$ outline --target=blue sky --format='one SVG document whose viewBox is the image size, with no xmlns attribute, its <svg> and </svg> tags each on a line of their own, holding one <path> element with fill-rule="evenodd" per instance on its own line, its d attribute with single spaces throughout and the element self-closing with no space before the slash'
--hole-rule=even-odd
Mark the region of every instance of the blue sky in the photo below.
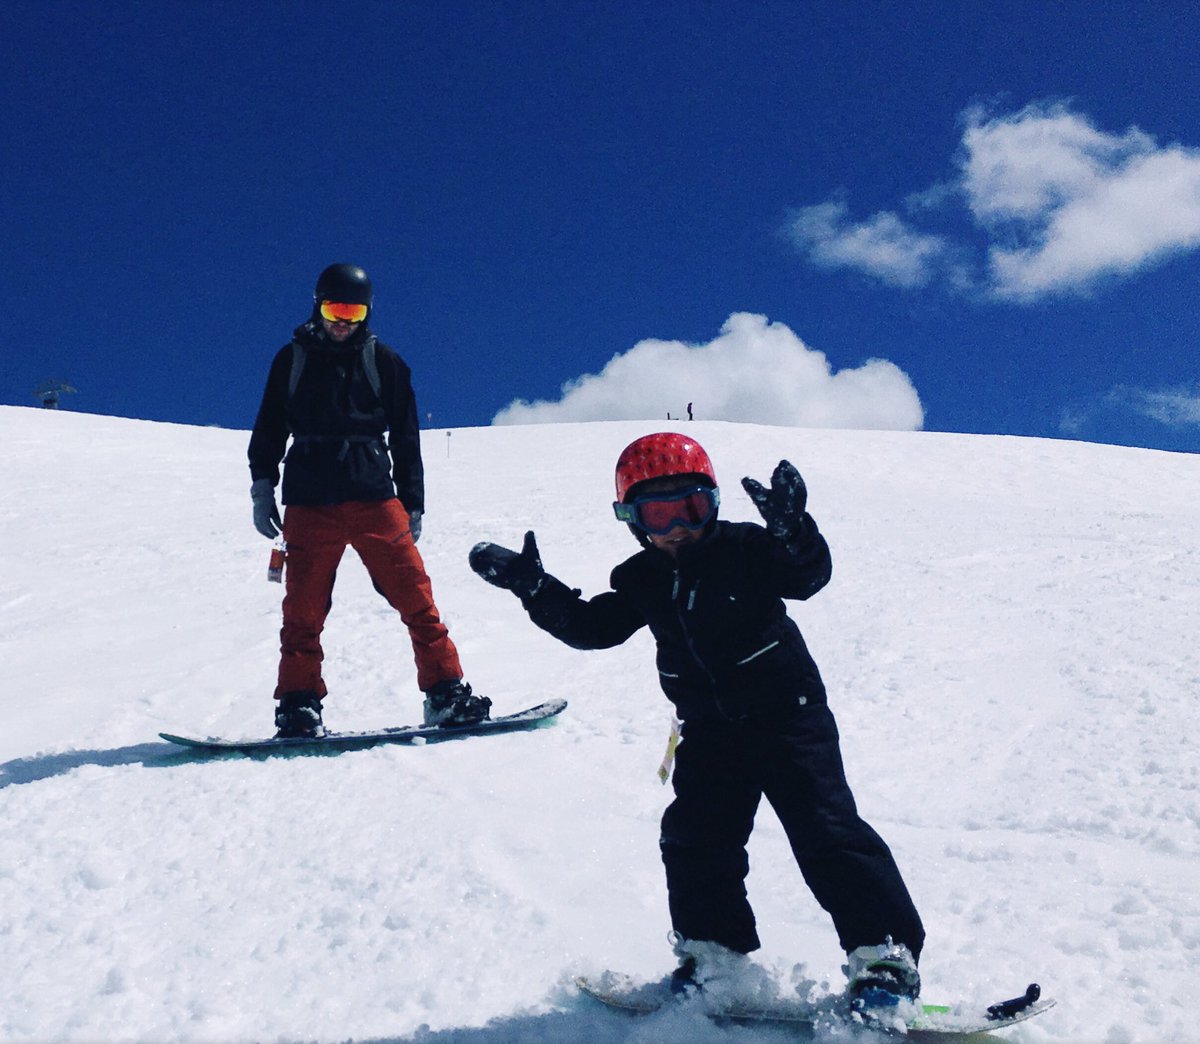
<svg viewBox="0 0 1200 1044">
<path fill-rule="evenodd" d="M 248 428 L 273 354 L 310 310 L 314 276 L 332 260 L 363 264 L 376 282 L 375 330 L 412 364 L 420 408 L 434 426 L 682 413 L 689 400 L 704 419 L 1067 437 L 1195 452 L 1200 450 L 1200 263 L 1200 12 L 1193 3 L 1113 3 L 613 2 L 243 3 L 9 1 L 0 10 L 0 87 L 6 116 L 0 266 L 11 316 L 4 337 L 0 403 L 34 404 L 33 388 L 50 379 L 70 382 L 65 409 Z"/>
</svg>

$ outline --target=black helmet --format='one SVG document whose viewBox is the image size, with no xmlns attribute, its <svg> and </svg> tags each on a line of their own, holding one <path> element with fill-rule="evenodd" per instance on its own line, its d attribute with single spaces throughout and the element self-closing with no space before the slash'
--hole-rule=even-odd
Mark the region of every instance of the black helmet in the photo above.
<svg viewBox="0 0 1200 1044">
<path fill-rule="evenodd" d="M 318 302 L 327 300 L 342 303 L 364 304 L 370 307 L 373 299 L 372 284 L 367 274 L 361 267 L 344 263 L 339 263 L 328 266 L 318 278 L 314 292 L 314 300 Z"/>
</svg>

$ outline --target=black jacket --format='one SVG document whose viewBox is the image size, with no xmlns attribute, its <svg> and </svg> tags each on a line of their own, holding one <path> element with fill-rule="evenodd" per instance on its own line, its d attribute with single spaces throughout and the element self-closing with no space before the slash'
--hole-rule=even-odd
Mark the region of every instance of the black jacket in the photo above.
<svg viewBox="0 0 1200 1044">
<path fill-rule="evenodd" d="M 662 687 L 682 720 L 713 719 L 740 721 L 787 714 L 801 704 L 825 704 L 825 690 L 817 668 L 795 623 L 787 616 L 783 598 L 806 599 L 826 585 L 832 572 L 829 548 L 810 516 L 806 516 L 803 537 L 787 545 L 756 524 L 720 522 L 706 539 L 683 550 L 677 559 L 649 547 L 612 570 L 611 590 L 587 600 L 552 577 L 524 604 L 535 624 L 579 650 L 607 648 L 622 643 L 645 624 L 657 641 L 657 663 Z"/>
<path fill-rule="evenodd" d="M 252 480 L 267 478 L 278 485 L 280 459 L 284 459 L 282 503 L 311 506 L 389 499 L 397 495 L 408 511 L 424 509 L 424 489 L 418 418 L 409 368 L 394 350 L 375 339 L 364 325 L 343 345 L 327 339 L 318 323 L 310 321 L 297 329 L 292 339 L 273 359 L 248 450 Z M 373 339 L 381 393 L 376 394 L 363 365 L 363 348 Z M 289 394 L 295 342 L 305 347 L 305 361 L 294 393 Z M 295 437 L 284 460 L 289 435 Z"/>
</svg>

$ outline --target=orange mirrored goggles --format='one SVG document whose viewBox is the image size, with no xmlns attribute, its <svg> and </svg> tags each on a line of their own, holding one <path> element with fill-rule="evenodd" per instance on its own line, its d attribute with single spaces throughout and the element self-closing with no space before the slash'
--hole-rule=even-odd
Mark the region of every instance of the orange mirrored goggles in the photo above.
<svg viewBox="0 0 1200 1044">
<path fill-rule="evenodd" d="M 364 321 L 370 308 L 364 304 L 341 303 L 330 301 L 321 301 L 320 306 L 320 313 L 323 318 L 331 322 L 336 322 L 340 321 L 352 323 L 358 323 Z"/>
</svg>

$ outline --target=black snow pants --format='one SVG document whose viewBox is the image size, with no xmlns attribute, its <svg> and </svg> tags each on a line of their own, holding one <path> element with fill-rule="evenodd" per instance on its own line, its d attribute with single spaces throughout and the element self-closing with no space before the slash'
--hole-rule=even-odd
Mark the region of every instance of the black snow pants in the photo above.
<svg viewBox="0 0 1200 1044">
<path fill-rule="evenodd" d="M 831 915 L 843 950 L 881 943 L 889 936 L 919 957 L 924 939 L 923 926 L 887 844 L 859 815 L 844 774 L 836 724 L 828 706 L 808 704 L 779 719 L 743 724 L 704 720 L 685 722 L 673 777 L 675 799 L 664 812 L 660 841 L 673 928 L 687 939 L 714 941 L 746 954 L 760 945 L 745 885 L 749 864 L 746 848 L 761 797 L 765 795 L 784 828 L 804 880 L 821 906 Z"/>
</svg>

